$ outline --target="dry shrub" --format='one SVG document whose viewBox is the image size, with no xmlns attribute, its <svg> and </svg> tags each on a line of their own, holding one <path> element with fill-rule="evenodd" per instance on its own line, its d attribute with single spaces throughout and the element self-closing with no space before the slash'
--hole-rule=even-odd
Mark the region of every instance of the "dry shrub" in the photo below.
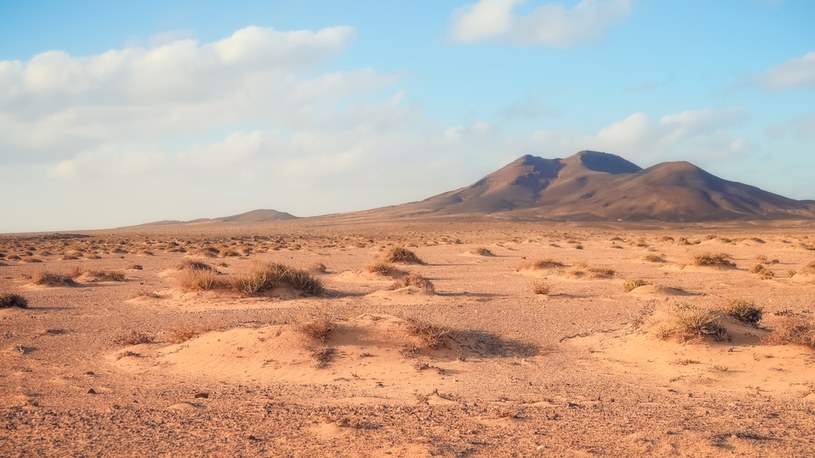
<svg viewBox="0 0 815 458">
<path fill-rule="evenodd" d="M 122 345 L 132 345 L 149 344 L 155 342 L 155 335 L 142 331 L 137 331 L 133 330 L 130 334 L 119 338 L 116 342 Z"/>
<path fill-rule="evenodd" d="M 321 347 L 323 348 L 316 349 L 311 352 L 312 357 L 314 358 L 317 363 L 317 368 L 323 368 L 327 366 L 335 357 L 337 353 L 337 349 L 334 347 Z"/>
<path fill-rule="evenodd" d="M 32 283 L 36 285 L 51 286 L 76 286 L 78 285 L 71 276 L 67 275 L 50 272 L 41 272 L 43 271 L 35 273 L 32 277 Z"/>
<path fill-rule="evenodd" d="M 185 260 L 176 266 L 178 270 L 192 270 L 209 271 L 216 272 L 216 269 L 204 262 L 195 260 Z"/>
<path fill-rule="evenodd" d="M 659 263 L 663 263 L 667 261 L 663 258 L 657 255 L 650 254 L 645 256 L 644 259 L 645 260 L 649 262 Z"/>
<path fill-rule="evenodd" d="M 523 270 L 538 270 L 554 268 L 560 268 L 565 267 L 565 264 L 551 259 L 542 259 L 544 260 L 526 261 L 521 263 L 517 268 L 518 271 Z"/>
<path fill-rule="evenodd" d="M 767 269 L 761 264 L 757 264 L 752 267 L 749 270 L 750 273 L 754 273 L 759 274 L 765 272 Z"/>
<path fill-rule="evenodd" d="M 592 278 L 611 278 L 615 276 L 616 272 L 615 270 L 608 268 L 588 268 L 588 272 Z"/>
<path fill-rule="evenodd" d="M 391 263 L 416 264 L 422 265 L 426 264 L 415 253 L 403 247 L 396 247 L 391 250 L 385 257 L 385 261 Z"/>
<path fill-rule="evenodd" d="M 326 342 L 331 333 L 335 328 L 334 324 L 326 317 L 322 317 L 301 325 L 296 329 L 309 338 L 324 343 Z"/>
<path fill-rule="evenodd" d="M 815 349 L 815 320 L 801 317 L 786 317 L 779 322 L 774 328 L 771 334 L 766 338 L 765 342 L 771 345 L 800 345 Z"/>
<path fill-rule="evenodd" d="M 761 321 L 763 314 L 763 309 L 757 306 L 751 301 L 740 299 L 729 299 L 724 305 L 721 310 L 725 314 L 734 318 L 739 321 L 754 325 Z"/>
<path fill-rule="evenodd" d="M 658 330 L 657 336 L 664 340 L 674 338 L 683 342 L 696 339 L 703 339 L 707 338 L 717 341 L 725 340 L 728 336 L 725 328 L 721 322 L 720 314 L 710 310 L 701 309 L 685 304 L 677 304 L 674 308 L 671 320 Z"/>
<path fill-rule="evenodd" d="M 625 292 L 629 292 L 639 287 L 652 284 L 651 282 L 641 279 L 629 279 L 625 281 L 623 287 Z"/>
<path fill-rule="evenodd" d="M 716 267 L 721 269 L 728 268 L 735 268 L 736 264 L 730 260 L 733 257 L 725 253 L 706 253 L 695 256 L 692 261 L 695 266 L 707 266 Z"/>
<path fill-rule="evenodd" d="M 543 282 L 539 281 L 534 281 L 532 288 L 534 294 L 539 295 L 547 295 L 550 293 L 551 289 L 549 285 Z"/>
<path fill-rule="evenodd" d="M 409 330 L 411 334 L 421 339 L 426 348 L 435 349 L 441 347 L 450 336 L 451 332 L 449 329 L 442 328 L 431 324 L 412 319 L 407 321 L 410 325 Z"/>
<path fill-rule="evenodd" d="M 122 282 L 126 280 L 126 276 L 123 272 L 111 271 L 94 271 L 88 270 L 83 272 L 76 276 L 82 275 L 90 281 L 94 282 L 109 281 Z"/>
<path fill-rule="evenodd" d="M 379 262 L 370 265 L 366 267 L 366 270 L 371 273 L 383 276 L 388 276 L 394 274 L 396 269 L 392 268 L 394 267 L 389 264 L 384 262 Z"/>
<path fill-rule="evenodd" d="M 471 253 L 476 255 L 485 256 L 494 256 L 494 253 L 490 252 L 492 251 L 487 248 L 483 247 L 479 247 L 472 250 Z"/>
<path fill-rule="evenodd" d="M 22 308 L 28 308 L 28 303 L 27 299 L 22 296 L 18 294 L 12 293 L 8 293 L 0 295 L 0 308 L 9 308 L 13 307 Z"/>
<path fill-rule="evenodd" d="M 389 290 L 394 290 L 412 286 L 417 288 L 426 294 L 435 294 L 435 288 L 432 282 L 421 275 L 413 273 L 413 274 L 406 275 L 398 279 L 390 286 Z"/>
<path fill-rule="evenodd" d="M 295 269 L 276 263 L 258 264 L 250 270 L 233 278 L 230 284 L 232 289 L 246 295 L 252 295 L 273 289 L 280 286 L 289 286 L 308 295 L 315 296 L 322 294 L 324 290 L 322 282 L 303 270 Z"/>
<path fill-rule="evenodd" d="M 188 291 L 207 291 L 215 289 L 221 289 L 226 286 L 226 282 L 220 277 L 218 273 L 212 270 L 204 270 L 186 269 L 181 272 L 177 278 L 182 289 Z"/>
<path fill-rule="evenodd" d="M 177 328 L 173 329 L 170 334 L 170 341 L 174 344 L 180 344 L 207 332 L 209 332 L 209 329 L 200 327 L 192 326 L 184 326 Z"/>
</svg>

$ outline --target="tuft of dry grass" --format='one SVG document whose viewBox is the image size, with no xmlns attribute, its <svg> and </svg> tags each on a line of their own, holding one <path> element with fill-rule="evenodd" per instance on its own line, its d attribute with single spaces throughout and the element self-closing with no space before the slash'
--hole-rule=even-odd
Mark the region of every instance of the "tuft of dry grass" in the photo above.
<svg viewBox="0 0 815 458">
<path fill-rule="evenodd" d="M 733 257 L 728 254 L 724 253 L 704 253 L 694 257 L 692 261 L 693 265 L 700 266 L 705 266 L 716 267 L 721 269 L 730 268 L 735 268 L 736 264 L 730 260 Z"/>
<path fill-rule="evenodd" d="M 534 281 L 532 287 L 533 293 L 537 295 L 547 295 L 552 291 L 549 285 L 541 281 Z"/>
<path fill-rule="evenodd" d="M 170 341 L 174 344 L 180 344 L 207 332 L 209 332 L 209 329 L 200 327 L 192 326 L 184 326 L 177 328 L 173 329 L 170 333 Z"/>
<path fill-rule="evenodd" d="M 126 277 L 123 272 L 113 271 L 99 271 L 75 269 L 73 273 L 74 278 L 81 276 L 92 282 L 99 282 L 108 281 L 121 282 L 126 281 Z"/>
<path fill-rule="evenodd" d="M 396 247 L 389 251 L 385 258 L 385 261 L 391 263 L 416 264 L 422 265 L 427 264 L 419 258 L 415 253 L 403 247 Z"/>
<path fill-rule="evenodd" d="M 33 284 L 47 286 L 76 286 L 79 284 L 69 275 L 41 271 L 34 274 L 31 279 Z"/>
<path fill-rule="evenodd" d="M 207 291 L 215 289 L 223 289 L 227 284 L 219 275 L 218 273 L 213 270 L 185 269 L 181 273 L 177 278 L 182 289 L 188 291 Z"/>
<path fill-rule="evenodd" d="M 258 264 L 251 269 L 233 278 L 230 284 L 232 289 L 246 295 L 253 295 L 282 286 L 289 286 L 311 296 L 317 296 L 325 292 L 322 282 L 304 270 L 294 269 L 278 263 Z"/>
<path fill-rule="evenodd" d="M 123 345 L 132 345 L 149 344 L 155 342 L 155 335 L 142 331 L 138 331 L 134 330 L 129 334 L 124 336 L 117 339 L 116 343 Z"/>
<path fill-rule="evenodd" d="M 335 328 L 334 324 L 326 317 L 322 317 L 301 325 L 297 327 L 297 330 L 309 338 L 320 342 L 325 343 Z"/>
<path fill-rule="evenodd" d="M 479 248 L 475 248 L 470 252 L 473 254 L 483 256 L 494 256 L 493 252 L 487 248 L 483 247 L 477 247 Z"/>
<path fill-rule="evenodd" d="M 389 290 L 394 290 L 411 286 L 418 288 L 422 292 L 426 294 L 435 294 L 435 288 L 432 282 L 426 278 L 418 274 L 412 273 L 413 274 L 406 275 L 398 279 L 390 286 Z"/>
<path fill-rule="evenodd" d="M 623 288 L 625 292 L 629 292 L 639 287 L 652 284 L 651 282 L 641 279 L 629 279 L 624 282 Z"/>
<path fill-rule="evenodd" d="M 410 325 L 409 330 L 411 334 L 421 339 L 426 348 L 435 349 L 440 348 L 450 336 L 451 332 L 449 329 L 442 328 L 428 323 L 411 319 L 407 321 Z"/>
<path fill-rule="evenodd" d="M 730 299 L 723 305 L 721 309 L 723 313 L 734 318 L 739 321 L 750 324 L 755 325 L 761 321 L 763 314 L 763 309 L 757 306 L 751 301 L 740 299 Z"/>
<path fill-rule="evenodd" d="M 323 348 L 316 349 L 311 352 L 311 356 L 315 359 L 318 368 L 323 368 L 327 366 L 335 357 L 337 353 L 337 349 L 334 347 L 321 347 Z"/>
<path fill-rule="evenodd" d="M 678 304 L 675 308 L 671 321 L 658 330 L 657 337 L 664 340 L 674 338 L 684 342 L 696 339 L 711 339 L 717 341 L 724 340 L 728 338 L 727 332 L 721 321 L 721 317 L 719 313 L 709 310 L 700 309 L 686 304 Z"/>
<path fill-rule="evenodd" d="M 794 317 L 784 317 L 774 328 L 771 334 L 764 341 L 771 345 L 800 345 L 815 349 L 815 322 L 812 318 Z"/>
<path fill-rule="evenodd" d="M 538 270 L 556 268 L 560 268 L 565 267 L 565 264 L 551 259 L 542 259 L 544 260 L 527 261 L 523 262 L 517 267 L 516 271 L 525 270 Z"/>
<path fill-rule="evenodd" d="M 644 260 L 650 262 L 658 263 L 662 263 L 666 262 L 666 260 L 658 255 L 650 254 L 643 257 Z"/>
<path fill-rule="evenodd" d="M 371 273 L 383 276 L 389 276 L 404 273 L 391 265 L 387 263 L 383 262 L 377 262 L 366 267 L 366 270 Z"/>
<path fill-rule="evenodd" d="M 210 265 L 202 261 L 194 260 L 185 260 L 176 266 L 177 270 L 186 270 L 205 271 L 209 271 L 216 272 L 216 269 Z"/>
<path fill-rule="evenodd" d="M 8 293 L 0 295 L 0 309 L 5 308 L 17 307 L 18 308 L 28 308 L 28 302 L 26 298 L 21 295 L 13 293 Z"/>
</svg>

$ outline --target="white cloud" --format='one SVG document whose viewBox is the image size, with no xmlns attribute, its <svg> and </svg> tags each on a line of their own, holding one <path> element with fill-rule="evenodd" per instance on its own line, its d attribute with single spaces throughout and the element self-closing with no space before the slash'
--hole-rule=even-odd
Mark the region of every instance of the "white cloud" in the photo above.
<svg viewBox="0 0 815 458">
<path fill-rule="evenodd" d="M 704 108 L 665 115 L 656 119 L 647 113 L 637 112 L 610 123 L 593 133 L 570 130 L 541 130 L 530 136 L 513 139 L 512 144 L 523 153 L 550 155 L 555 154 L 567 154 L 583 149 L 600 150 L 622 155 L 628 159 L 646 165 L 668 160 L 696 160 L 707 163 L 728 158 L 745 151 L 751 146 L 744 138 L 731 136 L 729 129 L 744 122 L 748 117 L 742 110 L 733 108 L 719 109 Z"/>
<path fill-rule="evenodd" d="M 815 141 L 815 115 L 807 115 L 793 118 L 783 123 L 777 124 L 767 129 L 766 136 L 772 139 L 780 139 L 790 134 L 796 140 L 804 142 L 811 142 Z"/>
<path fill-rule="evenodd" d="M 394 83 L 397 78 L 368 69 L 312 75 L 313 71 L 328 58 L 342 51 L 354 34 L 350 27 L 333 27 L 315 31 L 284 32 L 267 28 L 249 27 L 237 31 L 229 37 L 212 43 L 200 43 L 191 39 L 182 39 L 146 48 L 131 47 L 86 57 L 75 57 L 59 51 L 44 52 L 27 61 L 0 61 L 0 148 L 5 162 L 64 159 L 101 144 L 124 143 L 189 135 L 222 125 L 258 121 L 286 126 L 307 122 L 308 111 L 317 106 L 331 107 L 343 99 L 362 93 L 371 94 Z"/>
<path fill-rule="evenodd" d="M 775 90 L 804 89 L 815 88 L 815 51 L 805 53 L 802 57 L 791 59 L 769 69 L 760 75 L 759 80 L 762 85 L 770 89 Z"/>
<path fill-rule="evenodd" d="M 535 8 L 526 14 L 516 14 L 512 12 L 525 0 L 480 0 L 476 3 L 466 6 L 454 12 L 449 34 L 453 40 L 463 43 L 492 40 L 521 45 L 541 45 L 559 48 L 566 48 L 598 39 L 606 29 L 626 18 L 631 13 L 631 0 L 581 0 L 570 9 L 559 3 L 548 3 Z"/>
</svg>

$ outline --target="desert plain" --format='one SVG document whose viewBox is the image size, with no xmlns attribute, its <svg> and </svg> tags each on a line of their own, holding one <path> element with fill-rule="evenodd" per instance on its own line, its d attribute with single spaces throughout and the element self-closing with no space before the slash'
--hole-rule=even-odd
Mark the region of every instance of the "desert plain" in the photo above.
<svg viewBox="0 0 815 458">
<path fill-rule="evenodd" d="M 0 292 L 7 300 L 0 312 L 0 448 L 3 456 L 586 456 L 811 456 L 815 448 L 815 351 L 812 347 L 815 247 L 811 221 L 662 224 L 431 220 L 355 223 L 315 219 L 256 224 L 210 223 L 140 227 L 119 230 L 0 236 Z"/>
</svg>

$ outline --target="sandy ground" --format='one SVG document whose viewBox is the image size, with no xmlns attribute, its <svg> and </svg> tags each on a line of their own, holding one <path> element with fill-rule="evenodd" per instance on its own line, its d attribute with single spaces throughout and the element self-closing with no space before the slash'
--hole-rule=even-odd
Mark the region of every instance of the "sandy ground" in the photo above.
<svg viewBox="0 0 815 458">
<path fill-rule="evenodd" d="M 84 233 L 85 237 L 61 235 L 0 236 L 0 293 L 18 293 L 28 299 L 30 307 L 0 309 L 0 448 L 2 456 L 208 456 L 212 455 L 357 456 L 588 456 L 599 455 L 708 456 L 813 456 L 815 447 L 815 350 L 795 345 L 769 345 L 765 338 L 788 316 L 812 318 L 815 277 L 805 266 L 815 261 L 815 238 L 810 225 L 757 225 L 636 227 L 502 222 L 327 225 L 294 222 L 263 226 L 185 226 Z M 192 291 L 181 288 L 179 264 L 186 260 L 203 260 L 229 279 L 261 262 L 275 262 L 312 272 L 327 288 L 321 296 L 309 298 L 287 288 L 252 298 L 228 291 Z M 715 310 L 730 299 L 747 299 L 764 308 L 759 327 L 728 319 L 726 341 L 661 339 L 657 331 L 681 306 Z M 431 280 L 435 295 L 412 288 L 388 289 L 395 279 L 366 270 L 393 247 L 412 249 L 426 264 L 393 266 Z M 32 278 L 43 272 L 68 273 L 77 270 L 77 286 L 33 286 Z M 707 252 L 729 254 L 736 268 L 692 266 L 692 257 Z M 327 322 L 332 329 L 323 342 L 304 331 L 307 324 Z M 99 279 L 87 271 L 124 273 L 124 282 Z M 518 270 L 520 264 L 549 259 L 561 265 Z M 432 344 L 415 330 L 422 326 L 440 334 Z M 623 284 L 632 278 L 651 284 L 626 292 Z M 749 272 L 758 263 L 771 275 Z M 535 286 L 548 288 L 548 294 L 535 294 Z"/>
</svg>

